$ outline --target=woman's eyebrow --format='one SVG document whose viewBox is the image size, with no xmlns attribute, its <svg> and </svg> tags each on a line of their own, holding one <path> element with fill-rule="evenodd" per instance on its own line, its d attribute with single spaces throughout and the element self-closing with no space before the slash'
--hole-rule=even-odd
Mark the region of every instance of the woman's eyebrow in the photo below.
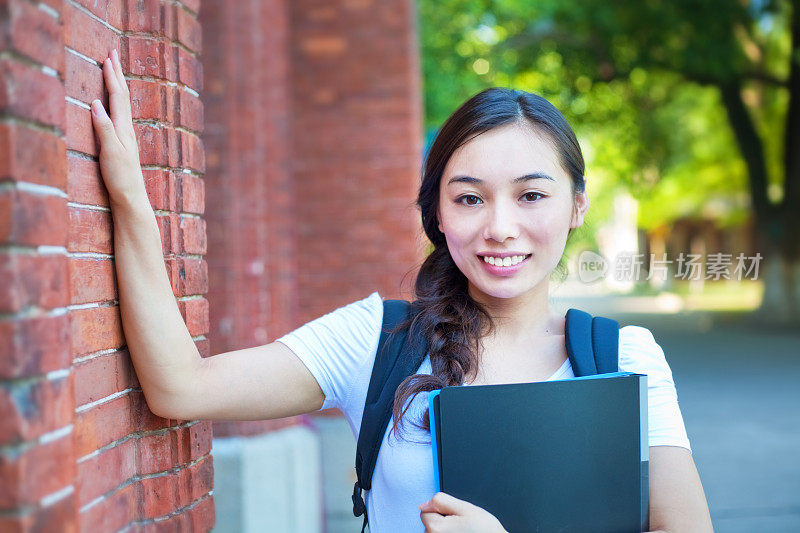
<svg viewBox="0 0 800 533">
<path fill-rule="evenodd" d="M 552 181 L 556 181 L 553 177 L 541 172 L 534 172 L 514 179 L 513 182 L 516 183 L 524 182 L 536 179 L 546 179 Z M 454 183 L 471 183 L 476 184 L 483 183 L 483 180 L 469 176 L 459 175 L 448 180 L 448 185 Z"/>
</svg>

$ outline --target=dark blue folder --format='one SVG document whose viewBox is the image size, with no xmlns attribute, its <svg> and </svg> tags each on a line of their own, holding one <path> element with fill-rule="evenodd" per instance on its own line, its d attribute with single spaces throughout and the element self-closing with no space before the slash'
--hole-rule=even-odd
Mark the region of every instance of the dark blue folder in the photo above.
<svg viewBox="0 0 800 533">
<path fill-rule="evenodd" d="M 618 372 L 569 379 L 529 383 L 449 387 L 429 393 L 431 432 L 436 489 L 484 508 L 496 516 L 508 532 L 630 532 L 648 530 L 648 488 L 647 375 Z"/>
</svg>

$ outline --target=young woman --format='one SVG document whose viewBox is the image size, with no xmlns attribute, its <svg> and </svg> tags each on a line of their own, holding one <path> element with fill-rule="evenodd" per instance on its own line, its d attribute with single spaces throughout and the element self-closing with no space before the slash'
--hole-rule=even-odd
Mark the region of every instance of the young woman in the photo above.
<svg viewBox="0 0 800 533">
<path fill-rule="evenodd" d="M 582 154 L 573 132 L 561 114 L 543 98 L 521 91 L 497 88 L 485 90 L 467 101 L 446 121 L 430 150 L 418 199 L 424 230 L 435 247 L 422 266 L 415 286 L 420 313 L 414 327 L 427 337 L 430 351 L 418 371 L 397 389 L 393 421 L 386 433 L 366 501 L 371 530 L 377 533 L 396 531 L 504 532 L 500 522 L 486 510 L 443 493 L 434 493 L 432 465 L 425 392 L 442 386 L 528 382 L 573 377 L 564 342 L 565 318 L 552 312 L 548 300 L 548 280 L 561 259 L 569 233 L 582 224 L 588 207 Z M 110 118 L 98 100 L 92 103 L 93 123 L 101 144 L 100 167 L 109 194 L 114 226 L 115 256 L 123 327 L 133 362 L 150 409 L 160 416 L 176 419 L 275 419 L 333 407 L 341 409 L 357 436 L 382 322 L 382 301 L 377 292 L 309 323 L 270 344 L 201 359 L 179 313 L 165 271 L 157 225 L 144 188 L 131 114 L 130 98 L 116 50 L 102 66 L 110 98 Z M 684 427 L 669 366 L 649 329 L 628 325 L 620 330 L 619 370 L 648 374 L 651 529 L 669 531 L 712 531 L 708 509 Z"/>
</svg>

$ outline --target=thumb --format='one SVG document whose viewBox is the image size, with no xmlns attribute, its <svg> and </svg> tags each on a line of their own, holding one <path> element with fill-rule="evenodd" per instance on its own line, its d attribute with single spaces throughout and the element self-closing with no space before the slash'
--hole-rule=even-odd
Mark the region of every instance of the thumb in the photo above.
<svg viewBox="0 0 800 533">
<path fill-rule="evenodd" d="M 462 515 L 466 513 L 472 505 L 468 502 L 456 498 L 444 492 L 438 492 L 427 502 L 423 506 L 425 507 L 424 511 L 434 511 L 440 514 L 447 515 L 455 514 Z"/>
<path fill-rule="evenodd" d="M 113 124 L 99 99 L 94 99 L 91 104 L 91 111 L 92 121 L 101 144 L 101 148 L 111 149 L 115 143 L 119 144 Z"/>
</svg>

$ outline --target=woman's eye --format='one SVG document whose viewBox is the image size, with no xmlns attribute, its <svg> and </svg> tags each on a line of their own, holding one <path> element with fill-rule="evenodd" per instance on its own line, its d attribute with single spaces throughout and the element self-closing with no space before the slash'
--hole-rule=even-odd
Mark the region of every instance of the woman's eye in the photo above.
<svg viewBox="0 0 800 533">
<path fill-rule="evenodd" d="M 527 201 L 531 202 L 535 202 L 537 199 L 536 197 L 544 198 L 545 197 L 543 194 L 536 192 L 528 192 L 523 195 L 523 198 Z"/>
<path fill-rule="evenodd" d="M 474 195 L 463 195 L 456 200 L 456 202 L 466 205 L 476 205 L 481 203 L 481 199 Z"/>
</svg>

